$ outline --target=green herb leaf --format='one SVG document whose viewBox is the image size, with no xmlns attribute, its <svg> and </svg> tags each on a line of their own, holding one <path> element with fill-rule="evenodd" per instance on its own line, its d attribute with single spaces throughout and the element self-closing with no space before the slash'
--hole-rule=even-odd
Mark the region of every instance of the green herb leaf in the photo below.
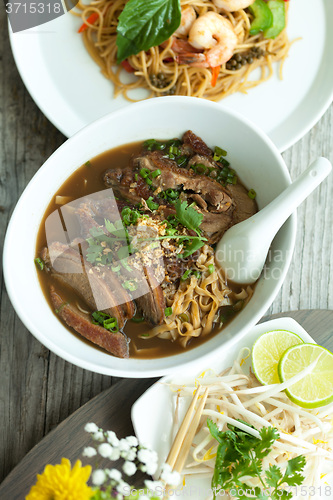
<svg viewBox="0 0 333 500">
<path fill-rule="evenodd" d="M 129 0 L 126 4 L 124 9 L 120 15 L 117 30 L 117 36 L 116 43 L 118 48 L 117 55 L 117 60 L 118 64 L 127 58 L 132 55 L 137 54 L 141 51 L 147 51 L 152 47 L 157 46 L 169 38 L 180 25 L 181 13 L 180 0 L 141 0 Z"/>
<path fill-rule="evenodd" d="M 196 251 L 200 249 L 205 243 L 206 239 L 198 237 L 194 237 L 190 240 L 189 240 L 184 249 L 184 250 L 181 255 L 184 258 L 188 257 Z"/>
<path fill-rule="evenodd" d="M 199 235 L 199 227 L 203 219 L 203 215 L 196 210 L 190 205 L 189 207 L 187 201 L 181 201 L 178 199 L 175 205 L 176 211 L 176 216 L 180 223 L 187 228 L 196 231 Z"/>
<path fill-rule="evenodd" d="M 287 491 L 279 487 L 285 483 L 291 486 L 300 485 L 305 478 L 300 474 L 305 465 L 305 457 L 301 456 L 289 461 L 284 476 L 277 466 L 270 466 L 262 476 L 262 460 L 270 453 L 273 443 L 280 437 L 277 429 L 270 427 L 265 427 L 259 431 L 259 438 L 252 435 L 234 426 L 228 425 L 228 431 L 220 431 L 214 422 L 208 420 L 207 425 L 211 434 L 219 443 L 212 481 L 212 488 L 223 489 L 227 491 L 231 489 L 245 488 L 249 487 L 242 482 L 242 477 L 248 476 L 259 479 L 263 489 L 259 487 L 254 487 L 255 498 L 259 500 L 277 500 L 281 498 L 287 500 L 292 497 Z M 271 491 L 267 497 L 266 490 L 269 485 Z M 238 420 L 246 425 L 246 421 Z"/>
</svg>

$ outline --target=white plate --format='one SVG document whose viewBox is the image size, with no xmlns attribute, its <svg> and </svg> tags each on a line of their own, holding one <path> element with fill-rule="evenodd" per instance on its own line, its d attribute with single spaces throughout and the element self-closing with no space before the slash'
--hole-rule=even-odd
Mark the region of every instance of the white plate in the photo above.
<svg viewBox="0 0 333 500">
<path fill-rule="evenodd" d="M 290 16 L 288 32 L 290 39 L 303 38 L 291 47 L 290 55 L 285 64 L 283 81 L 278 80 L 276 65 L 274 78 L 251 90 L 248 95 L 236 94 L 223 100 L 220 105 L 240 112 L 258 125 L 269 135 L 280 151 L 284 151 L 304 135 L 320 118 L 331 102 L 333 91 L 333 30 L 328 27 L 333 17 L 333 0 L 290 0 Z M 113 99 L 113 91 L 112 84 L 102 76 L 97 66 L 88 54 L 77 30 L 81 23 L 79 19 L 68 13 L 55 20 L 36 28 L 13 34 L 9 27 L 10 38 L 15 60 L 25 85 L 38 106 L 53 124 L 68 137 L 96 119 L 129 103 L 122 98 Z"/>
<path fill-rule="evenodd" d="M 297 334 L 306 342 L 315 343 L 311 336 L 292 318 L 285 317 L 269 321 L 255 326 L 247 333 L 246 337 L 241 339 L 230 348 L 226 350 L 224 356 L 219 359 L 212 360 L 212 364 L 208 366 L 198 362 L 196 368 L 181 372 L 166 376 L 150 387 L 133 405 L 131 416 L 135 432 L 140 442 L 157 451 L 160 465 L 165 462 L 172 443 L 172 433 L 173 411 L 172 394 L 170 390 L 165 384 L 174 381 L 182 383 L 193 378 L 208 368 L 220 371 L 230 366 L 242 347 L 247 347 L 251 348 L 254 342 L 261 334 L 278 329 L 288 330 Z M 210 487 L 210 478 L 188 478 L 185 487 L 182 492 L 177 492 L 177 498 L 190 498 L 194 500 L 203 500 L 207 497 L 202 493 L 208 491 Z M 325 500 L 333 500 L 333 483 L 329 495 L 321 494 Z M 316 499 L 320 497 L 318 493 L 310 498 Z M 182 406 L 181 410 L 185 412 L 186 408 Z M 247 366 L 251 365 L 248 360 Z"/>
</svg>

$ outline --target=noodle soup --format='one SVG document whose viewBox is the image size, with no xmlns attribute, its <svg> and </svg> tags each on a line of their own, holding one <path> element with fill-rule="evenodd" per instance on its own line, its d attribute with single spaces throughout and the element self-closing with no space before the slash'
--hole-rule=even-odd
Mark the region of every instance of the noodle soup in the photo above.
<svg viewBox="0 0 333 500">
<path fill-rule="evenodd" d="M 76 170 L 58 190 L 47 209 L 38 233 L 36 264 L 40 270 L 39 277 L 42 288 L 51 308 L 63 323 L 74 333 L 119 357 L 151 358 L 168 356 L 195 347 L 209 338 L 240 311 L 251 298 L 252 288 L 235 286 L 226 280 L 215 265 L 214 248 L 224 232 L 234 224 L 251 216 L 257 211 L 254 191 L 244 187 L 227 160 L 225 151 L 217 146 L 213 152 L 194 132 L 187 131 L 182 138 L 163 141 L 148 140 L 119 147 L 95 157 Z"/>
</svg>

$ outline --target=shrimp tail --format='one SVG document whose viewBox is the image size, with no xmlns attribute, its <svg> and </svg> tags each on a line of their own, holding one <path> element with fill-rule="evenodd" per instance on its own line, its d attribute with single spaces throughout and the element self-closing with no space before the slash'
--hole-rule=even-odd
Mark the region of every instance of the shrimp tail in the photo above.
<svg viewBox="0 0 333 500">
<path fill-rule="evenodd" d="M 178 54 L 176 57 L 176 62 L 179 64 L 183 64 L 194 67 L 207 67 L 209 66 L 206 60 L 206 58 L 205 54 L 201 53 L 188 52 L 186 53 Z"/>
</svg>

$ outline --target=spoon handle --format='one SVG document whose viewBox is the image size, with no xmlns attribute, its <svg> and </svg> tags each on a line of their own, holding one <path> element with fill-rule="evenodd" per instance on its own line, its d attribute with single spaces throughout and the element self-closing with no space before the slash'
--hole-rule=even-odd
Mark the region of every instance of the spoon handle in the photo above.
<svg viewBox="0 0 333 500">
<path fill-rule="evenodd" d="M 319 157 L 286 189 L 276 198 L 270 203 L 256 214 L 253 217 L 256 229 L 259 229 L 258 225 L 263 224 L 266 234 L 268 238 L 267 231 L 273 237 L 281 226 L 294 211 L 309 195 L 328 175 L 331 171 L 332 167 L 331 163 L 325 158 Z"/>
</svg>

